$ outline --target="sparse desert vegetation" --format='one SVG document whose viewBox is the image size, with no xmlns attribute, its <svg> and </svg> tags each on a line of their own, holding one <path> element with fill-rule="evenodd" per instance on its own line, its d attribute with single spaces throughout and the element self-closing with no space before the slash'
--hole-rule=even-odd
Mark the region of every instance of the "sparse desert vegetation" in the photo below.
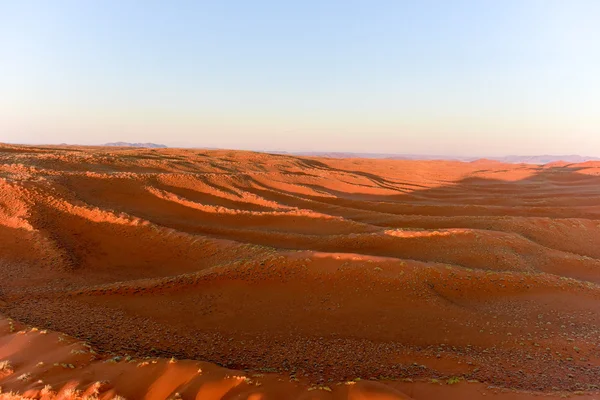
<svg viewBox="0 0 600 400">
<path fill-rule="evenodd" d="M 11 364 L 10 361 L 6 360 L 0 360 L 0 375 L 6 375 L 11 374 L 14 372 Z"/>
</svg>

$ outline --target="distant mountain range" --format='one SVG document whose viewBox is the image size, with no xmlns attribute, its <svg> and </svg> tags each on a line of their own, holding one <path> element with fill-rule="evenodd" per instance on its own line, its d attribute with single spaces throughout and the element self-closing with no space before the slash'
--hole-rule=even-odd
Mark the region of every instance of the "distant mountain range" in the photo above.
<svg viewBox="0 0 600 400">
<path fill-rule="evenodd" d="M 460 156 L 427 155 L 411 154 L 373 153 L 332 152 L 287 152 L 282 151 L 278 152 L 270 152 L 268 153 L 324 157 L 333 158 L 365 158 L 382 159 L 405 160 L 448 160 L 468 162 L 488 160 L 506 163 L 546 164 L 560 161 L 570 163 L 579 163 L 589 161 L 600 161 L 600 157 L 592 157 L 576 155 L 547 155 L 525 156 L 512 155 L 499 157 L 486 157 Z"/>
<path fill-rule="evenodd" d="M 493 158 L 491 159 L 494 160 L 509 163 L 517 163 L 540 164 L 545 164 L 560 161 L 570 163 L 580 163 L 590 161 L 600 161 L 600 157 L 593 157 L 574 155 L 560 155 L 556 156 L 552 155 L 528 156 L 516 156 L 507 156 L 503 157 Z"/>
<path fill-rule="evenodd" d="M 127 147 L 148 148 L 167 148 L 167 146 L 163 144 L 149 143 L 139 143 L 119 142 L 114 142 L 110 143 L 106 143 L 101 146 L 116 147 Z"/>
<path fill-rule="evenodd" d="M 468 162 L 483 161 L 494 161 L 506 163 L 545 164 L 555 162 L 580 163 L 590 161 L 600 161 L 600 157 L 596 157 L 575 155 L 512 155 L 497 157 L 452 156 L 438 155 L 408 154 L 381 153 L 337 152 L 322 152 L 314 151 L 310 152 L 266 151 L 261 152 L 273 154 L 286 154 L 300 156 L 309 156 L 333 158 L 363 158 L 378 159 L 401 160 L 444 160 Z M 117 147 L 158 148 L 168 148 L 165 144 L 147 143 L 112 142 L 103 144 L 102 146 Z M 208 150 L 217 148 L 202 148 Z"/>
</svg>

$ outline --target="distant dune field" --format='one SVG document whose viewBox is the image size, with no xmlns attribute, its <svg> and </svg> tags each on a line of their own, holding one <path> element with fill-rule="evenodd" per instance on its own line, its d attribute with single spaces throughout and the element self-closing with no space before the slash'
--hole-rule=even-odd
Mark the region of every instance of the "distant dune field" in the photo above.
<svg viewBox="0 0 600 400">
<path fill-rule="evenodd" d="M 118 394 L 128 399 L 453 399 L 472 398 L 531 399 L 540 393 L 558 397 L 577 392 L 583 399 L 599 398 L 600 368 L 600 162 L 529 165 L 482 161 L 474 162 L 328 158 L 237 151 L 0 145 L 0 388 L 15 398 L 27 393 L 38 398 L 111 398 Z"/>
</svg>

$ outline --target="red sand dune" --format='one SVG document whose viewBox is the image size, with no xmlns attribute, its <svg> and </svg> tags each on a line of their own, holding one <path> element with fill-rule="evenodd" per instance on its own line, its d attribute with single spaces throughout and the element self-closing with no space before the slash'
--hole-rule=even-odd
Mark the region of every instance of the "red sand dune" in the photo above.
<svg viewBox="0 0 600 400">
<path fill-rule="evenodd" d="M 0 374 L 0 387 L 15 394 L 50 398 L 78 398 L 97 390 L 96 397 L 214 399 L 394 399 L 483 398 L 528 399 L 540 394 L 556 397 L 583 392 L 583 398 L 600 398 L 600 355 L 600 163 L 533 165 L 516 165 L 482 161 L 475 163 L 299 157 L 231 151 L 2 146 L 0 150 L 0 303 L 0 361 L 9 366 Z"/>
</svg>

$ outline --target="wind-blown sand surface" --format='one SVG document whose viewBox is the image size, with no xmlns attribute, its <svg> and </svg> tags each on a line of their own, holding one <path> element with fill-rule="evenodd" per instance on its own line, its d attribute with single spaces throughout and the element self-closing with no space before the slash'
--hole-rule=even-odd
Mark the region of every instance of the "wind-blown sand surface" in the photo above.
<svg viewBox="0 0 600 400">
<path fill-rule="evenodd" d="M 491 161 L 459 162 L 313 158 L 234 151 L 0 146 L 0 159 L 0 337 L 0 387 L 7 391 L 45 398 L 73 398 L 98 391 L 98 397 L 212 399 L 396 399 L 483 398 L 516 399 L 581 393 L 581 398 L 599 398 L 600 375 L 600 163 L 529 165 L 511 165 Z"/>
</svg>

